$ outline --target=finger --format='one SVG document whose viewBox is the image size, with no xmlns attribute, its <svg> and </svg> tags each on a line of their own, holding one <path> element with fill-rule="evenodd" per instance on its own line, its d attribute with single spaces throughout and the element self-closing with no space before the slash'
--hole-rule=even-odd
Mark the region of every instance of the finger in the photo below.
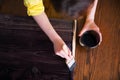
<svg viewBox="0 0 120 80">
<path fill-rule="evenodd" d="M 68 56 L 68 49 L 66 45 L 63 45 L 63 49 L 64 51 Z"/>
<path fill-rule="evenodd" d="M 60 51 L 56 53 L 56 55 L 61 57 L 64 58 L 65 58 L 63 54 L 62 55 Z"/>
<path fill-rule="evenodd" d="M 63 49 L 68 56 L 71 57 L 72 55 L 70 49 L 65 45 L 63 45 Z"/>
<path fill-rule="evenodd" d="M 68 50 L 68 56 L 71 58 L 73 56 L 70 50 Z"/>
<path fill-rule="evenodd" d="M 69 58 L 68 53 L 66 53 L 66 52 L 62 50 L 60 54 L 63 55 L 66 60 L 70 60 L 70 56 Z"/>
<path fill-rule="evenodd" d="M 67 55 L 69 54 L 67 54 L 62 50 L 58 52 L 55 54 L 61 57 L 67 59 L 65 60 L 70 60 L 70 57 Z"/>
<path fill-rule="evenodd" d="M 86 30 L 87 29 L 82 29 L 79 34 L 78 36 L 81 37 L 82 35 Z"/>
<path fill-rule="evenodd" d="M 100 32 L 100 39 L 99 46 L 101 44 L 102 40 L 102 34 Z"/>
</svg>

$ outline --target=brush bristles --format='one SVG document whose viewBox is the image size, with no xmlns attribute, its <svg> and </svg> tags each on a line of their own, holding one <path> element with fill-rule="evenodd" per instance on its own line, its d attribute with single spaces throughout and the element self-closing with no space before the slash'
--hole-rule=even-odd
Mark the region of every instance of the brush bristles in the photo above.
<svg viewBox="0 0 120 80">
<path fill-rule="evenodd" d="M 75 67 L 75 59 L 73 57 L 70 61 L 66 62 L 67 65 L 70 71 Z"/>
</svg>

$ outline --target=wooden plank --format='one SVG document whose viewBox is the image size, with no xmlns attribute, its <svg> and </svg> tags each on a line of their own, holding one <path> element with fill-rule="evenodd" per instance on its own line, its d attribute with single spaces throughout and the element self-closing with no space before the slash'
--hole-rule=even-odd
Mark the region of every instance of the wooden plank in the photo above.
<svg viewBox="0 0 120 80">
<path fill-rule="evenodd" d="M 99 0 L 98 6 L 97 9 L 95 21 L 98 26 L 99 26 L 103 36 L 103 40 L 100 46 L 96 48 L 89 51 L 89 53 L 87 53 L 87 49 L 84 48 L 79 45 L 78 39 L 77 38 L 76 56 L 77 66 L 75 72 L 75 80 L 79 79 L 80 80 L 119 80 L 118 69 L 119 63 L 120 57 L 119 59 L 120 53 L 120 46 L 118 44 L 120 41 L 120 36 L 119 38 L 120 32 L 120 22 L 119 24 L 120 18 L 119 20 L 120 14 L 120 10 L 119 6 L 120 2 L 119 0 L 108 0 L 110 1 L 104 0 Z M 78 34 L 84 24 L 84 20 L 81 20 L 78 32 Z M 87 56 L 89 56 L 88 60 L 87 57 Z M 87 60 L 88 64 L 86 62 Z"/>
<path fill-rule="evenodd" d="M 61 80 L 59 79 L 68 80 L 72 79 L 72 76 L 67 67 L 64 59 L 55 55 L 54 52 L 53 46 L 51 42 L 45 34 L 38 26 L 32 18 L 28 17 L 16 16 L 4 15 L 0 15 L 0 57 L 0 75 L 1 79 L 4 79 L 6 75 L 11 77 L 7 79 L 19 79 L 21 73 L 22 76 L 23 74 L 22 78 L 25 79 L 31 80 L 35 78 L 41 79 L 43 79 L 41 78 L 49 80 L 53 79 L 51 78 Z M 70 48 L 72 50 L 73 29 L 73 21 L 67 21 L 55 19 L 50 19 L 51 22 L 53 26 L 58 33 L 63 39 Z M 19 70 L 21 69 L 22 71 Z M 18 70 L 18 75 L 17 73 Z M 15 74 L 16 72 L 16 76 Z M 42 77 L 41 75 L 42 73 Z"/>
<path fill-rule="evenodd" d="M 100 1 L 99 3 L 98 10 L 97 8 L 98 12 L 97 14 L 96 12 L 96 22 L 100 28 L 103 35 L 103 41 L 101 45 L 97 49 L 93 51 L 93 55 L 94 54 L 96 58 L 95 62 L 96 61 L 93 66 L 94 66 L 92 73 L 93 73 L 91 77 L 91 80 L 102 80 L 100 79 L 105 80 L 119 80 L 118 77 L 118 73 L 117 68 L 118 70 L 119 56 L 118 58 L 120 46 L 116 43 L 120 41 L 119 35 L 119 31 L 118 29 L 120 25 L 119 22 L 120 18 L 119 20 L 118 16 L 120 12 L 120 10 L 116 4 L 120 3 L 119 2 L 118 0 L 115 0 L 115 2 L 112 0 L 111 1 L 107 2 L 109 1 Z M 106 12 L 108 13 L 110 14 L 106 14 Z M 112 6 L 112 8 L 109 7 Z M 110 4 L 113 3 L 112 5 Z M 103 6 L 104 5 L 106 6 Z M 100 16 L 97 16 L 98 15 Z"/>
</svg>

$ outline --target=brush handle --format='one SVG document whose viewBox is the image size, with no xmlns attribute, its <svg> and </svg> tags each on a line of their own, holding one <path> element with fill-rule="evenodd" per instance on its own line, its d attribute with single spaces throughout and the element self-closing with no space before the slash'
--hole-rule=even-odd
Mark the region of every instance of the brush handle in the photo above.
<svg viewBox="0 0 120 80">
<path fill-rule="evenodd" d="M 73 30 L 73 34 L 72 47 L 72 53 L 73 57 L 75 57 L 75 53 L 76 43 L 76 34 L 77 24 L 77 20 L 74 20 Z"/>
</svg>

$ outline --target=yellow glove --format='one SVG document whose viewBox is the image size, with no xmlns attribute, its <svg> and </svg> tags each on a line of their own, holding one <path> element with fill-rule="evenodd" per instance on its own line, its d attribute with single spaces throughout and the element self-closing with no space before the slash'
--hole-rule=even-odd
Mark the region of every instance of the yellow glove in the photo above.
<svg viewBox="0 0 120 80">
<path fill-rule="evenodd" d="M 43 11 L 44 13 L 44 8 L 43 1 L 41 0 L 24 0 L 24 4 L 27 8 L 27 13 L 29 16 L 33 16 L 41 14 Z"/>
</svg>

